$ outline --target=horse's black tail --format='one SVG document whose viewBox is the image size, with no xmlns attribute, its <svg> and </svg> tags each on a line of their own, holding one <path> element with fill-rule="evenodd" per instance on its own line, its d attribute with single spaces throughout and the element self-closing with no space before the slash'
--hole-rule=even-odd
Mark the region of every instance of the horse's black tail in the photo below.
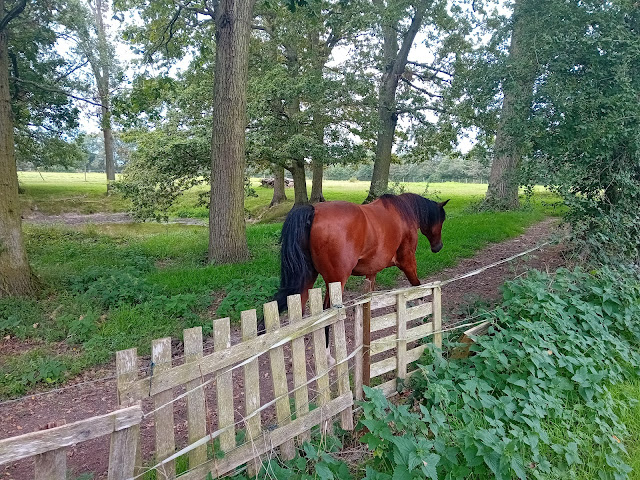
<svg viewBox="0 0 640 480">
<path fill-rule="evenodd" d="M 310 280 L 317 274 L 312 262 L 309 242 L 311 226 L 314 218 L 315 211 L 313 205 L 301 205 L 293 208 L 288 214 L 283 225 L 281 240 L 281 274 L 280 287 L 275 296 L 280 313 L 287 308 L 287 296 L 301 293 Z"/>
</svg>

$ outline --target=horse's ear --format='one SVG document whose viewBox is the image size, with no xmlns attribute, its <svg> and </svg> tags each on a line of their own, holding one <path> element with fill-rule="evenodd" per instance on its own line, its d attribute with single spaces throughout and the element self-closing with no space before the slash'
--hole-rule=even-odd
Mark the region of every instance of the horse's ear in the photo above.
<svg viewBox="0 0 640 480">
<path fill-rule="evenodd" d="M 447 201 L 441 202 L 438 204 L 440 207 L 444 207 L 450 200 L 450 199 L 445 200 Z"/>
</svg>

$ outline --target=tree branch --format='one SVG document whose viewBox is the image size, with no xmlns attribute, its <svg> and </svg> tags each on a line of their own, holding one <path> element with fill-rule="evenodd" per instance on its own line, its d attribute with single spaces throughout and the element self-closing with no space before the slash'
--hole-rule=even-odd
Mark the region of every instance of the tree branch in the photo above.
<svg viewBox="0 0 640 480">
<path fill-rule="evenodd" d="M 425 94 L 430 97 L 435 98 L 444 98 L 440 95 L 436 94 L 429 92 L 429 91 L 414 84 L 407 79 L 403 77 L 400 77 L 401 80 L 416 90 Z"/>
<path fill-rule="evenodd" d="M 96 106 L 103 107 L 103 105 L 101 104 L 85 98 L 77 96 L 71 93 L 55 87 L 39 84 L 39 83 L 14 77 L 10 77 L 11 80 L 22 84 L 31 85 L 42 90 L 65 95 L 71 98 L 91 104 Z"/>
<path fill-rule="evenodd" d="M 83 67 L 89 63 L 89 59 L 75 66 L 64 73 L 55 78 L 54 82 L 57 83 L 64 78 L 68 77 L 71 74 L 77 70 Z"/>
<path fill-rule="evenodd" d="M 11 20 L 15 18 L 24 10 L 26 6 L 27 0 L 19 0 L 17 4 L 4 16 L 0 22 L 0 32 L 4 31 Z"/>
<path fill-rule="evenodd" d="M 426 64 L 413 61 L 407 61 L 407 63 L 421 67 L 435 72 L 444 74 L 452 77 L 453 75 L 452 73 L 435 67 L 431 65 Z"/>
</svg>

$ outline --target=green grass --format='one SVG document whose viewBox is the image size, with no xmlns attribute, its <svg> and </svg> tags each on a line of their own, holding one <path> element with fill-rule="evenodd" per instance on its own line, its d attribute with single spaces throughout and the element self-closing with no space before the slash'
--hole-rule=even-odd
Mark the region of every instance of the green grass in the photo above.
<svg viewBox="0 0 640 480">
<path fill-rule="evenodd" d="M 87 173 L 86 182 L 84 173 L 34 172 L 19 172 L 18 176 L 20 184 L 25 193 L 20 196 L 23 214 L 30 215 L 36 208 L 40 213 L 54 215 L 69 212 L 86 214 L 102 212 L 119 212 L 126 211 L 129 207 L 130 203 L 118 195 L 106 195 L 106 178 L 104 173 Z"/>
<path fill-rule="evenodd" d="M 279 239 L 282 223 L 265 223 L 268 219 L 282 220 L 292 203 L 267 211 L 273 190 L 257 187 L 258 198 L 247 198 L 247 207 L 257 222 L 247 225 L 247 238 L 251 256 L 250 261 L 228 265 L 208 265 L 206 261 L 208 234 L 207 227 L 157 223 L 82 225 L 73 227 L 24 225 L 30 263 L 46 286 L 39 299 L 0 300 L 0 335 L 40 341 L 37 362 L 62 362 L 65 371 L 52 382 L 58 383 L 88 366 L 109 361 L 117 350 L 138 346 L 141 355 L 149 352 L 151 340 L 165 336 L 180 337 L 184 328 L 200 325 L 210 332 L 212 317 L 229 316 L 236 322 L 242 309 L 258 308 L 271 298 L 277 286 L 279 274 Z M 427 240 L 421 237 L 417 252 L 418 274 L 423 277 L 455 264 L 459 258 L 471 256 L 483 246 L 520 234 L 527 226 L 554 212 L 549 205 L 556 198 L 544 192 L 537 192 L 530 203 L 517 212 L 501 213 L 474 213 L 472 207 L 484 194 L 487 185 L 445 183 L 430 186 L 430 198 L 451 199 L 443 232 L 444 249 L 438 254 L 431 254 Z M 109 212 L 125 208 L 125 203 L 115 195 L 107 197 L 104 193 L 105 184 L 101 175 L 89 174 L 85 184 L 83 174 L 54 174 L 45 172 L 43 181 L 37 173 L 20 173 L 21 181 L 27 192 L 22 200 L 43 212 L 92 211 L 94 204 Z M 12 364 L 16 375 L 0 376 L 0 397 L 25 393 L 34 387 L 21 377 L 34 365 L 34 358 Z M 341 199 L 359 203 L 366 197 L 368 184 L 361 182 L 342 182 L 326 181 L 324 194 L 328 200 Z M 197 192 L 188 192 L 174 208 L 174 215 L 198 217 Z M 379 273 L 378 282 L 382 288 L 392 287 L 401 273 L 396 267 Z M 409 191 L 424 193 L 426 183 L 406 184 Z M 61 345 L 75 349 L 72 356 L 60 356 L 60 348 L 47 347 Z M 353 277 L 346 288 L 358 288 L 360 280 Z M 8 360 L 0 355 L 0 365 Z"/>
</svg>

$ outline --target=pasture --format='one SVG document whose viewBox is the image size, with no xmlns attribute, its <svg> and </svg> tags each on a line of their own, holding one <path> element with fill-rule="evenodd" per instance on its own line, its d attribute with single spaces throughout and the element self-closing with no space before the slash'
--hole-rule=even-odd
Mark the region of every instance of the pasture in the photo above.
<svg viewBox="0 0 640 480">
<path fill-rule="evenodd" d="M 111 360 L 115 351 L 136 346 L 147 353 L 151 339 L 167 336 L 178 337 L 184 328 L 202 325 L 210 333 L 210 319 L 226 316 L 238 322 L 240 312 L 270 300 L 279 282 L 279 237 L 282 219 L 293 201 L 266 212 L 273 190 L 256 186 L 257 197 L 247 198 L 249 217 L 262 215 L 247 226 L 248 242 L 252 257 L 247 263 L 209 266 L 206 262 L 208 231 L 205 226 L 157 223 L 53 225 L 24 224 L 30 262 L 46 288 L 40 298 L 0 300 L 0 332 L 6 343 L 0 362 L 0 397 L 5 398 L 21 395 L 40 385 L 58 384 L 90 367 Z M 551 206 L 558 199 L 539 189 L 520 211 L 475 213 L 472 206 L 484 193 L 487 185 L 444 183 L 428 185 L 431 198 L 450 199 L 443 231 L 444 248 L 439 254 L 431 254 L 426 238 L 421 237 L 417 252 L 418 276 L 423 278 L 454 264 L 460 258 L 469 257 L 488 244 L 519 235 L 527 226 L 559 211 Z M 26 217 L 35 206 L 40 214 L 115 212 L 126 209 L 126 204 L 117 195 L 107 196 L 102 175 L 88 174 L 86 183 L 83 174 L 42 173 L 22 172 L 19 179 L 26 192 L 22 197 Z M 360 203 L 366 196 L 368 183 L 325 181 L 325 195 L 328 200 L 340 199 Z M 186 194 L 172 212 L 173 216 L 204 218 L 207 214 L 197 204 L 198 190 Z M 378 288 L 391 288 L 401 274 L 397 268 L 388 268 L 378 275 Z M 423 193 L 427 184 L 406 184 L 407 191 Z M 361 278 L 351 277 L 346 289 L 360 289 Z"/>
</svg>

